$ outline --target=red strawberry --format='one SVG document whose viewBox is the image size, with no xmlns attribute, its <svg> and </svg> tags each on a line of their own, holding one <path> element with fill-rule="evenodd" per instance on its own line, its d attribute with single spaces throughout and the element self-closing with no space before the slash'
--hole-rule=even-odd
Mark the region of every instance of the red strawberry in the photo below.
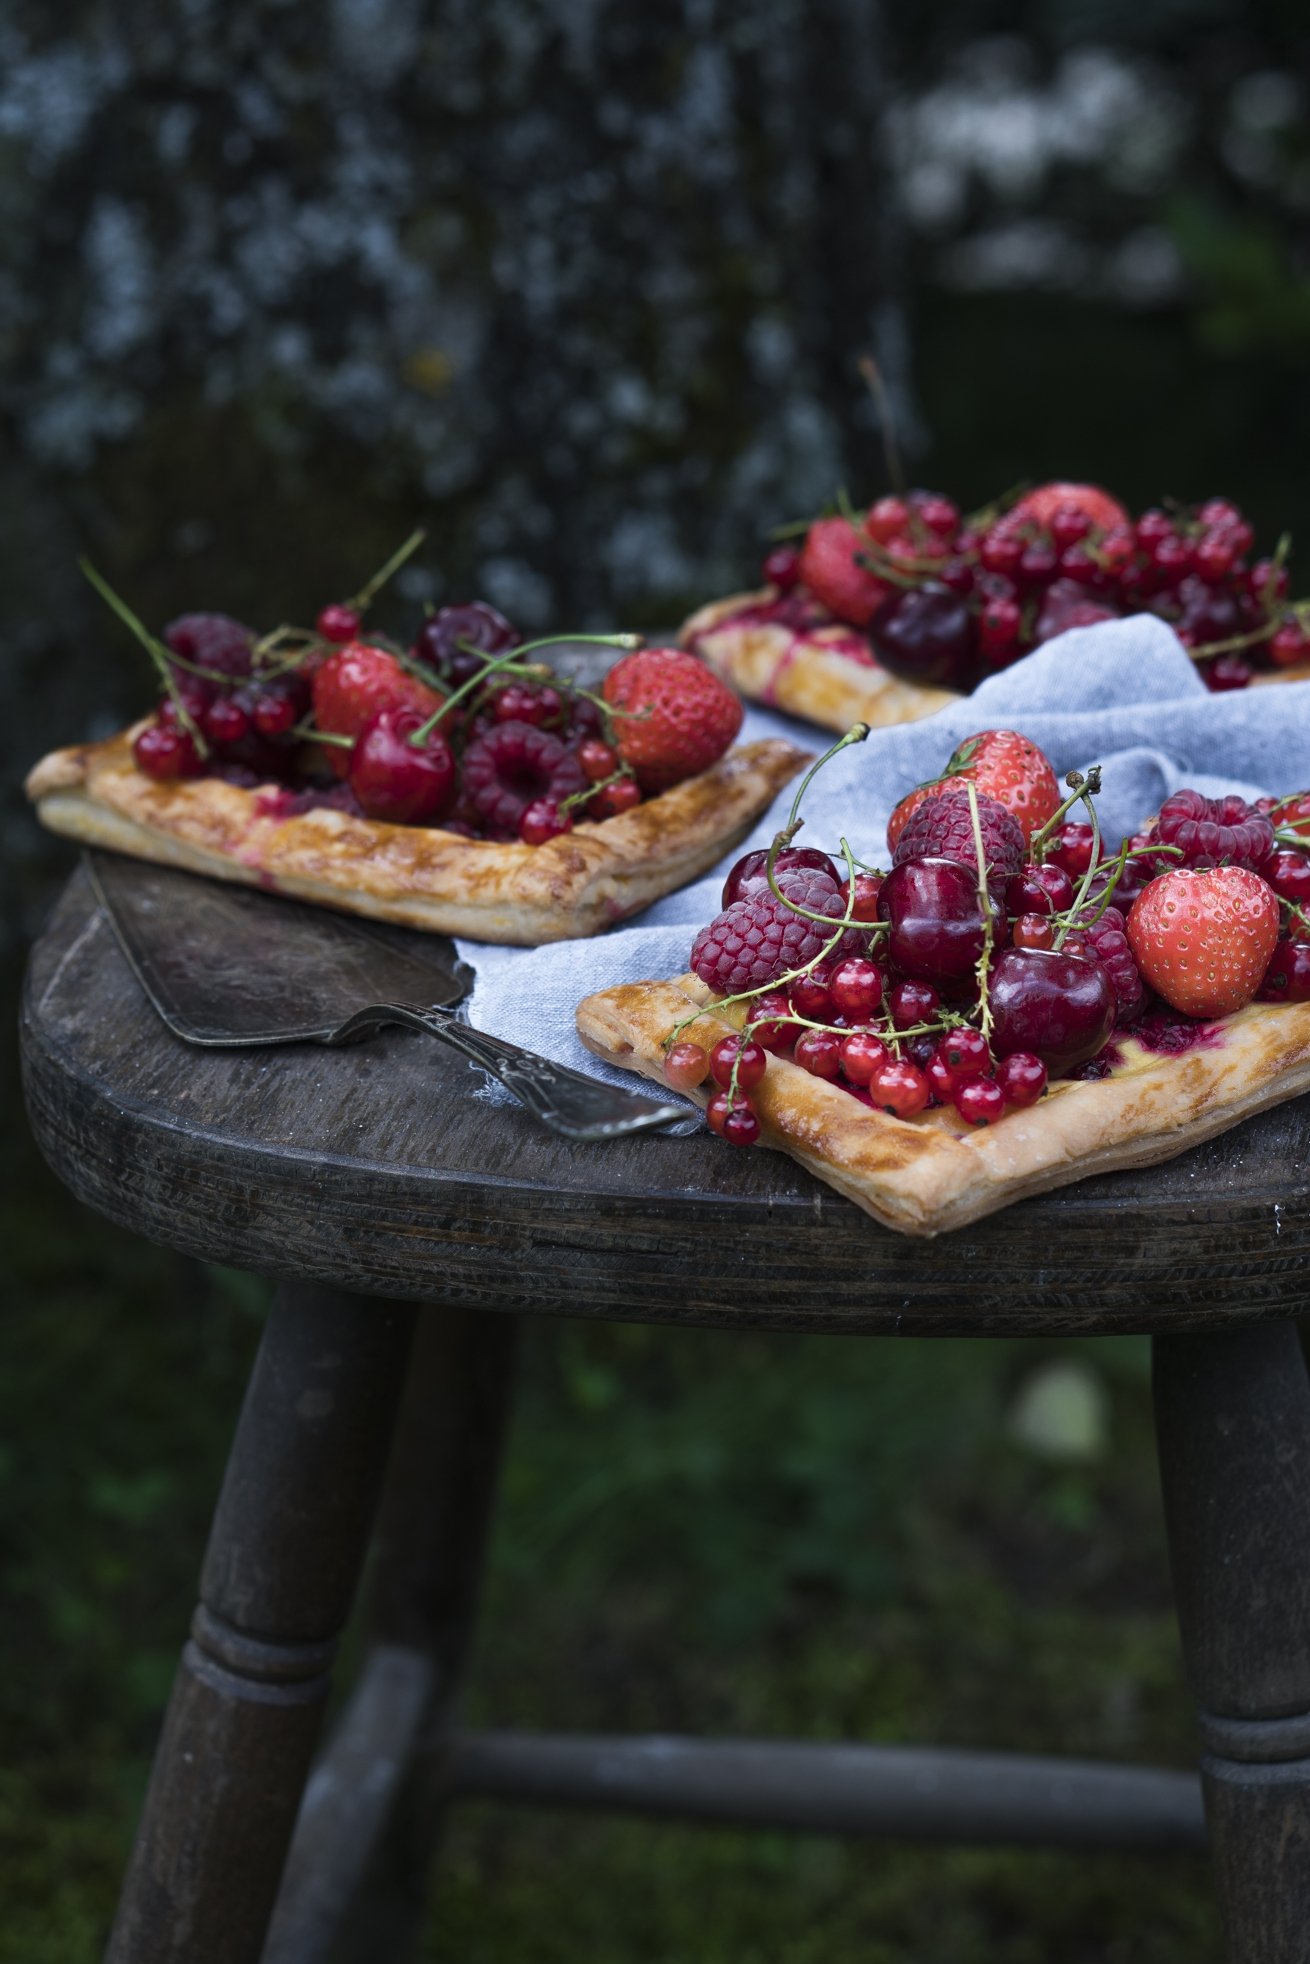
<svg viewBox="0 0 1310 1964">
<path fill-rule="evenodd" d="M 949 760 L 942 778 L 918 787 L 898 804 L 888 824 L 888 843 L 893 852 L 909 818 L 930 797 L 937 795 L 944 784 L 957 779 L 971 779 L 979 790 L 1006 808 L 1016 820 L 1027 842 L 1054 813 L 1062 799 L 1053 766 L 1036 745 L 1015 731 L 984 731 L 963 741 Z"/>
<path fill-rule="evenodd" d="M 311 681 L 315 724 L 324 731 L 354 737 L 383 709 L 413 708 L 425 719 L 438 708 L 443 698 L 403 668 L 392 653 L 357 640 L 341 647 L 318 667 Z M 346 776 L 351 752 L 337 746 L 324 746 L 336 774 Z"/>
<path fill-rule="evenodd" d="M 1224 866 L 1203 870 L 1177 869 L 1158 876 L 1142 891 L 1129 913 L 1126 931 L 1133 955 L 1144 978 L 1172 1008 L 1189 1015 L 1207 1017 L 1231 1014 L 1255 998 L 1279 938 L 1279 907 L 1274 893 L 1260 876 L 1244 868 Z"/>
<path fill-rule="evenodd" d="M 884 599 L 894 590 L 857 562 L 857 554 L 871 552 L 871 539 L 847 520 L 837 516 L 816 520 L 810 527 L 800 556 L 800 579 L 823 605 L 843 622 L 859 627 L 865 626 Z"/>
<path fill-rule="evenodd" d="M 741 727 L 743 707 L 731 689 L 692 653 L 672 648 L 649 648 L 622 657 L 608 672 L 602 688 L 607 703 L 628 713 L 615 719 L 616 742 L 623 760 L 632 768 L 643 793 L 658 793 L 708 768 L 726 751 Z"/>
<path fill-rule="evenodd" d="M 1058 510 L 1071 508 L 1082 511 L 1096 529 L 1106 531 L 1129 524 L 1128 514 L 1124 507 L 1107 492 L 1094 485 L 1065 482 L 1050 482 L 1034 489 L 1018 500 L 1007 516 L 1024 516 L 1045 528 Z"/>
</svg>

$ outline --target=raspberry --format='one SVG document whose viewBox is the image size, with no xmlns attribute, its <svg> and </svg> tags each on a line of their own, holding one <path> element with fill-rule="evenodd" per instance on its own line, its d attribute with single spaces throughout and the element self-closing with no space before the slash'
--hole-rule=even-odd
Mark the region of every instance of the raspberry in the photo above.
<svg viewBox="0 0 1310 1964">
<path fill-rule="evenodd" d="M 765 887 L 734 903 L 700 931 L 691 950 L 690 967 L 705 984 L 722 996 L 766 985 L 792 970 L 803 967 L 817 957 L 830 936 L 816 923 L 801 917 Z M 809 868 L 786 871 L 777 878 L 780 890 L 799 905 L 831 918 L 840 918 L 845 908 L 834 882 L 821 871 Z M 850 929 L 833 952 L 835 957 L 863 952 L 863 936 Z"/>
<path fill-rule="evenodd" d="M 1161 843 L 1179 848 L 1182 858 L 1167 856 L 1170 867 L 1209 868 L 1225 862 L 1259 874 L 1274 851 L 1273 830 L 1268 817 L 1235 795 L 1209 801 L 1197 790 L 1183 789 L 1171 795 L 1160 808 L 1156 830 Z"/>
<path fill-rule="evenodd" d="M 962 789 L 949 788 L 923 802 L 910 816 L 896 842 L 893 864 L 928 857 L 942 857 L 976 868 L 977 851 L 968 792 Z M 1025 857 L 1025 834 L 1011 813 L 996 800 L 981 792 L 976 794 L 986 864 L 989 874 L 1008 878 L 1020 871 Z"/>
<path fill-rule="evenodd" d="M 1080 929 L 1065 942 L 1066 950 L 1074 953 L 1073 942 L 1078 940 L 1088 956 L 1097 960 L 1109 975 L 1116 996 L 1116 1027 L 1125 1027 L 1140 1017 L 1147 1003 L 1147 990 L 1133 955 L 1125 930 L 1125 916 L 1116 906 L 1109 906 L 1094 924 Z"/>
<path fill-rule="evenodd" d="M 524 722 L 512 721 L 496 725 L 467 746 L 463 761 L 463 788 L 484 826 L 493 834 L 517 838 L 524 811 L 538 799 L 548 799 L 557 805 L 588 787 L 589 781 L 577 754 L 551 733 Z"/>
<path fill-rule="evenodd" d="M 252 667 L 253 631 L 232 617 L 217 613 L 194 613 L 178 617 L 166 626 L 163 633 L 164 642 L 174 653 L 202 668 L 236 678 L 249 677 Z"/>
</svg>

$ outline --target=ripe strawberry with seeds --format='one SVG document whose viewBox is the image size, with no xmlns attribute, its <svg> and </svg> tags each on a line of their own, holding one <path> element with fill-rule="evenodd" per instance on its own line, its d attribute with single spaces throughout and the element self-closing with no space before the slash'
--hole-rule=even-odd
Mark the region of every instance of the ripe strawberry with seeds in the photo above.
<svg viewBox="0 0 1310 1964">
<path fill-rule="evenodd" d="M 1079 512 L 1089 520 L 1093 528 L 1107 532 L 1130 523 L 1128 513 L 1120 503 L 1099 486 L 1081 483 L 1054 481 L 1037 487 L 1019 499 L 1009 514 L 1013 519 L 1026 518 L 1041 528 L 1049 527 L 1057 513 Z"/>
<path fill-rule="evenodd" d="M 1172 1008 L 1199 1017 L 1228 1015 L 1254 1000 L 1279 940 L 1279 905 L 1274 893 L 1260 876 L 1242 867 L 1224 866 L 1203 870 L 1177 869 L 1158 876 L 1140 893 L 1128 916 L 1126 932 L 1134 958 L 1143 977 Z"/>
<path fill-rule="evenodd" d="M 888 824 L 888 843 L 893 853 L 910 818 L 931 797 L 939 795 L 944 788 L 955 788 L 957 779 L 972 781 L 979 791 L 1002 806 L 1014 817 L 1026 842 L 1052 817 L 1062 801 L 1054 769 L 1039 747 L 1017 732 L 991 729 L 965 739 L 949 759 L 941 778 L 919 786 L 898 804 Z"/>
<path fill-rule="evenodd" d="M 606 675 L 602 692 L 613 709 L 625 712 L 614 719 L 615 741 L 623 762 L 630 766 L 643 793 L 658 793 L 707 769 L 720 758 L 740 731 L 743 706 L 733 691 L 696 656 L 679 649 L 660 647 L 638 650 L 621 658 Z"/>
<path fill-rule="evenodd" d="M 814 521 L 806 535 L 799 562 L 800 580 L 835 617 L 856 627 L 865 627 L 883 601 L 895 590 L 893 585 L 879 579 L 868 567 L 860 564 L 860 555 L 872 553 L 873 540 L 844 517 L 833 516 Z"/>
</svg>

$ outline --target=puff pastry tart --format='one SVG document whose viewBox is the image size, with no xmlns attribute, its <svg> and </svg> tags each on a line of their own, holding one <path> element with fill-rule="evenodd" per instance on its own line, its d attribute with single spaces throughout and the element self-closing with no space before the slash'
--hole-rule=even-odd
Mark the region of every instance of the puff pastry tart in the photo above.
<svg viewBox="0 0 1310 1964">
<path fill-rule="evenodd" d="M 1009 1113 L 999 1124 L 974 1129 L 950 1106 L 935 1107 L 908 1121 L 864 1103 L 849 1087 L 813 1075 L 784 1056 L 773 1055 L 753 1096 L 764 1145 L 786 1153 L 882 1224 L 909 1235 L 930 1236 L 969 1224 L 1014 1202 L 1093 1175 L 1163 1161 L 1277 1103 L 1310 1090 L 1310 1005 L 1255 1004 L 1228 1018 L 1201 1026 L 1187 1050 L 1155 1052 L 1127 1035 L 1108 1074 L 1095 1080 L 1056 1082 L 1030 1110 Z M 698 1004 L 709 1011 L 687 1034 L 705 1046 L 741 1027 L 742 1010 L 716 1011 L 714 997 L 693 974 L 671 981 L 628 984 L 595 993 L 578 1005 L 577 1025 L 584 1044 L 603 1059 L 664 1084 L 664 1040 Z M 689 1093 L 704 1105 L 708 1094 L 703 1086 Z"/>
<path fill-rule="evenodd" d="M 1102 853 L 1095 799 L 1100 774 L 1071 774 L 1067 799 L 1037 747 L 1015 732 L 985 731 L 952 760 L 946 777 L 904 799 L 889 824 L 890 871 L 860 865 L 843 841 L 844 871 L 818 847 L 793 847 L 807 777 L 770 852 L 746 854 L 729 872 L 721 913 L 695 937 L 688 975 L 602 989 L 577 1008 L 581 1039 L 607 1061 L 660 1080 L 705 1102 L 710 1128 L 729 1143 L 781 1149 L 890 1228 L 924 1236 L 961 1226 L 1022 1198 L 1087 1176 L 1162 1160 L 1310 1087 L 1310 792 L 1254 804 L 1181 789 L 1114 855 Z"/>
<path fill-rule="evenodd" d="M 436 827 L 389 823 L 356 815 L 272 783 L 248 787 L 213 776 L 154 782 L 135 766 L 132 744 L 145 724 L 110 739 L 55 751 L 30 772 L 26 790 L 45 826 L 75 840 L 403 925 L 507 944 L 528 945 L 594 934 L 702 874 L 743 836 L 805 761 L 806 753 L 777 740 L 737 746 L 707 770 L 611 818 L 580 825 L 539 845 L 469 838 Z"/>
<path fill-rule="evenodd" d="M 860 719 L 876 726 L 923 718 L 1065 630 L 1147 610 L 1172 624 L 1211 688 L 1227 689 L 1310 676 L 1310 603 L 1289 603 L 1282 562 L 1253 558 L 1254 529 L 1228 500 L 1131 517 L 1123 505 L 1097 486 L 1055 482 L 966 518 L 951 499 L 924 490 L 880 499 L 866 512 L 819 518 L 808 527 L 801 548 L 778 547 L 764 560 L 765 587 L 704 606 L 684 624 L 680 639 L 745 694 L 837 731 Z"/>
<path fill-rule="evenodd" d="M 26 790 L 47 827 L 77 840 L 396 923 L 501 943 L 530 945 L 596 933 L 702 873 L 739 840 L 808 757 L 786 741 L 731 747 L 743 720 L 740 699 L 697 658 L 679 649 L 645 648 L 637 636 L 556 636 L 529 645 L 497 610 L 482 602 L 446 606 L 422 619 L 409 651 L 364 633 L 363 613 L 382 582 L 422 539 L 416 533 L 353 600 L 323 607 L 313 629 L 282 628 L 264 637 L 225 614 L 182 615 L 156 639 L 91 567 L 83 571 L 150 654 L 164 692 L 156 715 L 113 738 L 53 752 L 30 773 Z M 535 658 L 559 642 L 599 644 L 613 661 L 592 689 Z"/>
</svg>

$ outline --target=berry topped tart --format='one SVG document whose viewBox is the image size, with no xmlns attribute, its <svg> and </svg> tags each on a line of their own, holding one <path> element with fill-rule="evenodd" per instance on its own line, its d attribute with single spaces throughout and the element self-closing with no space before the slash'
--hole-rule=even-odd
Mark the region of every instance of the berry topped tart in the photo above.
<svg viewBox="0 0 1310 1964">
<path fill-rule="evenodd" d="M 1108 492 L 1086 483 L 1050 483 L 966 516 L 949 496 L 922 490 L 882 497 L 861 514 L 848 507 L 807 524 L 799 543 L 778 543 L 763 561 L 764 587 L 705 606 L 686 621 L 679 637 L 744 694 L 838 731 L 859 719 L 877 726 L 918 720 L 1064 630 L 1134 613 L 1151 612 L 1170 623 L 1212 690 L 1234 690 L 1256 682 L 1310 677 L 1310 603 L 1290 603 L 1286 535 L 1271 557 L 1253 557 L 1255 531 L 1238 507 L 1227 500 L 1145 511 L 1136 519 Z"/>
<path fill-rule="evenodd" d="M 808 772 L 781 834 L 731 867 L 718 916 L 696 935 L 685 976 L 604 989 L 580 1003 L 577 1028 L 593 1052 L 705 1102 L 710 1129 L 733 1145 L 765 1144 L 786 1152 L 889 1227 L 922 1236 L 961 1226 L 1027 1196 L 1086 1176 L 1164 1159 L 1310 1087 L 1310 793 L 1253 804 L 1182 789 L 1113 854 L 1103 846 L 1097 814 L 1099 767 L 1068 776 L 1066 796 L 1041 750 L 1016 732 L 987 730 L 961 746 L 940 779 L 909 794 L 893 813 L 883 867 L 862 861 L 844 837 L 834 853 L 795 845 Z M 827 756 L 869 733 L 859 725 Z"/>
<path fill-rule="evenodd" d="M 157 640 L 88 566 L 87 575 L 152 657 L 162 690 L 157 711 L 118 736 L 53 752 L 30 773 L 26 790 L 49 829 L 92 844 L 385 920 L 494 942 L 531 945 L 595 933 L 703 873 L 750 828 L 808 756 L 777 739 L 733 748 L 743 710 L 732 690 L 691 652 L 641 645 L 637 636 L 562 636 L 529 643 L 485 602 L 446 606 L 424 617 L 408 649 L 365 630 L 364 613 L 383 580 L 420 541 L 417 534 L 352 601 L 323 607 L 312 630 L 282 627 L 262 636 L 226 614 L 192 613 L 172 621 Z M 548 646 L 582 642 L 614 650 L 618 656 L 594 692 L 537 659 Z"/>
</svg>

